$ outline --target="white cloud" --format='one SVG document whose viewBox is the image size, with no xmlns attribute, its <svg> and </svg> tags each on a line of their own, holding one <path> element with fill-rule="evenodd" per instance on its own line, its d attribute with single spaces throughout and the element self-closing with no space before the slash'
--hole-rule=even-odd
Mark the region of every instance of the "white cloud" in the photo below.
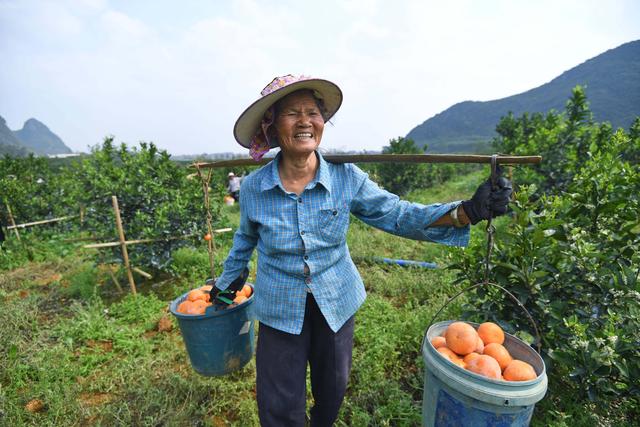
<svg viewBox="0 0 640 427">
<path fill-rule="evenodd" d="M 46 2 L 29 1 L 0 1 L 0 48 L 7 61 L 0 70 L 0 112 L 14 128 L 32 116 L 42 120 L 76 150 L 98 142 L 109 133 L 129 143 L 150 139 L 174 153 L 243 150 L 233 142 L 232 127 L 236 118 L 274 76 L 288 73 L 316 75 L 336 81 L 346 94 L 343 107 L 335 119 L 336 126 L 326 131 L 323 146 L 376 149 L 455 103 L 468 99 L 485 100 L 500 98 L 538 86 L 588 58 L 640 36 L 638 7 L 628 2 L 611 2 L 603 9 L 599 1 L 523 2 L 461 0 L 456 2 L 420 1 L 383 2 L 372 0 L 328 1 L 320 3 L 238 1 L 208 4 L 156 2 L 146 11 L 140 3 L 94 0 Z M 189 6 L 201 13 L 188 16 Z"/>
</svg>

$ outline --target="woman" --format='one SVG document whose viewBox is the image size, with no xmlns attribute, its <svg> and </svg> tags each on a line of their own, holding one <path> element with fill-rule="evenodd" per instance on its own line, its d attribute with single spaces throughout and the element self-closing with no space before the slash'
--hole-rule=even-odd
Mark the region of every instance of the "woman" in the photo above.
<svg viewBox="0 0 640 427">
<path fill-rule="evenodd" d="M 254 310 L 260 323 L 256 356 L 257 402 L 262 426 L 301 426 L 305 424 L 306 370 L 309 363 L 314 406 L 311 410 L 311 426 L 330 426 L 336 420 L 345 392 L 351 365 L 355 313 L 366 297 L 363 281 L 350 257 L 346 242 L 350 214 L 377 228 L 403 237 L 465 247 L 469 238 L 469 224 L 505 213 L 511 191 L 510 183 L 504 179 L 499 180 L 500 189 L 492 192 L 489 182 L 482 183 L 471 200 L 427 206 L 400 200 L 397 196 L 379 188 L 363 171 L 353 164 L 328 164 L 317 150 L 322 138 L 325 123 L 336 113 L 342 103 L 342 93 L 336 85 L 326 80 L 288 75 L 274 79 L 262 92 L 262 97 L 248 108 L 235 123 L 234 134 L 239 143 L 249 149 L 253 158 L 260 158 L 269 148 L 279 146 L 280 151 L 273 161 L 244 178 L 240 192 L 241 220 L 222 274 L 217 280 L 213 293 L 227 289 L 246 267 L 254 249 L 259 249 L 255 291 Z"/>
</svg>

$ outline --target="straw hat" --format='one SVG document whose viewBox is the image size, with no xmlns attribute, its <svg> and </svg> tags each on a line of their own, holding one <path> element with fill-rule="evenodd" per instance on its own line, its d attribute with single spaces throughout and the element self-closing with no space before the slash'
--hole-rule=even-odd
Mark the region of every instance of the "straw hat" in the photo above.
<svg viewBox="0 0 640 427">
<path fill-rule="evenodd" d="M 308 89 L 313 91 L 314 96 L 322 100 L 327 111 L 326 122 L 335 114 L 340 107 L 343 97 L 340 88 L 335 84 L 327 80 L 314 78 L 307 76 L 295 76 L 291 74 L 274 78 L 261 92 L 261 97 L 250 105 L 240 116 L 234 125 L 234 136 L 238 143 L 244 147 L 250 148 L 254 136 L 259 132 L 264 114 L 274 103 L 293 92 L 302 89 Z"/>
</svg>

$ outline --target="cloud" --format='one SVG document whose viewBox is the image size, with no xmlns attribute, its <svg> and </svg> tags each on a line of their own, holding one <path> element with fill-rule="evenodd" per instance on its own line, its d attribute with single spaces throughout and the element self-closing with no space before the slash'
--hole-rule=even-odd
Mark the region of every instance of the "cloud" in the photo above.
<svg viewBox="0 0 640 427">
<path fill-rule="evenodd" d="M 289 73 L 314 75 L 336 81 L 345 93 L 344 105 L 323 138 L 323 146 L 376 149 L 453 104 L 467 99 L 488 100 L 514 94 L 544 83 L 576 64 L 640 35 L 636 24 L 639 8 L 627 2 L 614 2 L 604 8 L 596 1 L 515 3 L 504 1 L 481 2 L 466 0 L 451 2 L 409 0 L 390 3 L 372 0 L 357 0 L 311 3 L 288 0 L 269 3 L 247 0 L 218 3 L 154 3 L 153 9 L 145 9 L 140 3 L 94 0 L 30 1 L 0 1 L 0 47 L 6 62 L 0 70 L 0 112 L 13 126 L 33 116 L 47 124 L 75 149 L 82 149 L 109 134 L 134 145 L 138 140 L 151 140 L 175 153 L 242 151 L 232 138 L 232 127 L 237 116 L 258 97 L 259 91 L 275 76 Z"/>
</svg>

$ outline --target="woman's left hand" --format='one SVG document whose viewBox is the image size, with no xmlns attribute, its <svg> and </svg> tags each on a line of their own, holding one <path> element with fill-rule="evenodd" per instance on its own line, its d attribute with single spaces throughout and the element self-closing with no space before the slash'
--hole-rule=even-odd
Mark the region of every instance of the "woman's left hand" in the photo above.
<svg viewBox="0 0 640 427">
<path fill-rule="evenodd" d="M 491 181 L 489 178 L 479 186 L 473 196 L 470 200 L 463 201 L 462 206 L 470 221 L 474 225 L 480 221 L 499 216 L 504 215 L 507 211 L 508 204 L 513 190 L 511 182 L 507 179 L 501 176 L 502 171 L 500 167 L 497 170 L 496 188 L 492 189 Z"/>
</svg>

